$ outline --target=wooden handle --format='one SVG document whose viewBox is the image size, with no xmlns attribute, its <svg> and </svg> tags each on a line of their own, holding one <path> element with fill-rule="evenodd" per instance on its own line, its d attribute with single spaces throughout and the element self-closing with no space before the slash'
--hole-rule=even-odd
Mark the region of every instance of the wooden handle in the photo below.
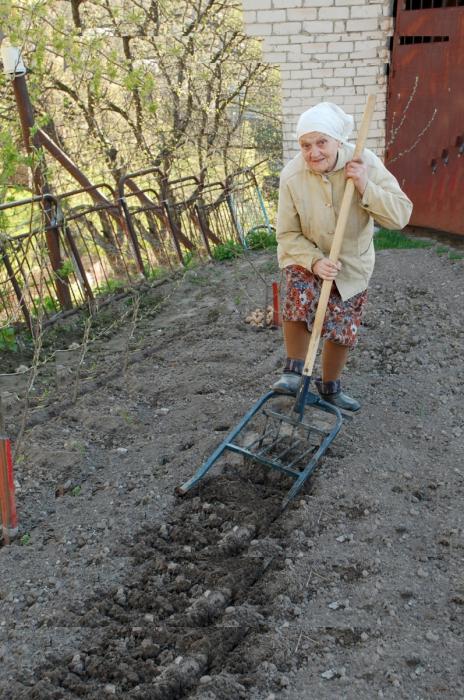
<svg viewBox="0 0 464 700">
<path fill-rule="evenodd" d="M 311 376 L 314 366 L 326 311 L 332 285 L 332 280 L 323 280 L 320 295 L 304 367 L 303 374 L 307 376 Z M 330 261 L 337 262 L 342 244 L 355 187 L 351 177 L 346 183 L 329 257 Z M 359 131 L 353 155 L 353 159 L 360 157 L 363 151 L 375 105 L 376 95 L 372 94 L 368 96 Z"/>
</svg>

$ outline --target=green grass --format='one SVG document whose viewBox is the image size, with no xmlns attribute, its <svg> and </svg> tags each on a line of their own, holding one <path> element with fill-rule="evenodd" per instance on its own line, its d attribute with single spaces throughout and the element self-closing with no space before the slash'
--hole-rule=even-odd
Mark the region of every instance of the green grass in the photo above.
<svg viewBox="0 0 464 700">
<path fill-rule="evenodd" d="M 189 270 L 193 270 L 195 268 L 200 264 L 200 260 L 196 251 L 189 251 L 184 252 L 183 256 L 184 260 L 184 268 Z"/>
<path fill-rule="evenodd" d="M 449 251 L 448 247 L 447 246 L 439 245 L 437 247 L 436 245 L 435 252 L 439 255 L 443 255 L 448 253 Z"/>
<path fill-rule="evenodd" d="M 464 259 L 464 253 L 456 250 L 451 249 L 446 246 L 442 245 L 436 245 L 435 252 L 439 255 L 447 255 L 450 260 L 455 261 Z"/>
<path fill-rule="evenodd" d="M 385 229 L 380 229 L 374 236 L 374 245 L 376 250 L 395 249 L 428 248 L 433 248 L 434 252 L 440 256 L 447 255 L 450 260 L 457 261 L 464 259 L 464 253 L 457 250 L 452 249 L 446 245 L 438 244 L 433 241 L 429 241 L 410 237 L 400 231 L 393 231 Z"/>
<path fill-rule="evenodd" d="M 460 260 L 464 259 L 464 253 L 462 253 L 455 251 L 449 251 L 449 252 L 448 256 L 450 260 Z"/>
<path fill-rule="evenodd" d="M 156 281 L 161 279 L 169 274 L 169 270 L 165 269 L 161 267 L 155 267 L 145 266 L 145 273 L 149 281 Z"/>
<path fill-rule="evenodd" d="M 429 248 L 433 246 L 433 242 L 412 238 L 399 231 L 395 231 L 384 229 L 380 229 L 374 236 L 374 245 L 376 250 L 395 249 L 400 249 Z"/>
</svg>

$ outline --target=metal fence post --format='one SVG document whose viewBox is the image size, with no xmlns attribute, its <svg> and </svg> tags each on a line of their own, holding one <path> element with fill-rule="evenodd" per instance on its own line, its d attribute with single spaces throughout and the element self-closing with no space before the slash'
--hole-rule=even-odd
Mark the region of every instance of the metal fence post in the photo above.
<svg viewBox="0 0 464 700">
<path fill-rule="evenodd" d="M 133 249 L 134 255 L 140 272 L 147 278 L 147 272 L 143 263 L 137 235 L 134 229 L 130 213 L 124 194 L 124 189 L 125 177 L 122 177 L 118 183 L 118 202 L 121 213 L 121 219 L 125 228 Z"/>
<path fill-rule="evenodd" d="M 23 292 L 22 294 L 21 288 L 17 280 L 8 255 L 2 246 L 0 249 L 0 255 L 7 271 L 7 273 L 13 287 L 14 292 L 19 304 L 26 323 L 31 334 L 33 330 L 31 318 L 29 311 L 25 302 Z"/>
</svg>

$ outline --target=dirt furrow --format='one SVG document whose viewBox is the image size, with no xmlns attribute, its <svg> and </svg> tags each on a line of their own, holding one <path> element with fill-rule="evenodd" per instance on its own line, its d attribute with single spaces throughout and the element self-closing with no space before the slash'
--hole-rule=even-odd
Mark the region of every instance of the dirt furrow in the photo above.
<svg viewBox="0 0 464 700">
<path fill-rule="evenodd" d="M 269 538 L 269 531 L 280 511 L 282 491 L 253 468 L 246 475 L 248 490 L 243 489 L 244 474 L 231 467 L 221 476 L 202 484 L 199 495 L 182 499 L 167 521 L 156 527 L 141 530 L 134 539 L 118 545 L 114 555 L 131 558 L 131 567 L 125 582 L 114 589 L 83 603 L 80 610 L 72 616 L 72 625 L 84 629 L 85 644 L 69 658 L 52 657 L 37 672 L 33 686 L 22 690 L 18 697 L 43 699 L 65 697 L 101 698 L 106 693 L 125 698 L 171 700 L 195 696 L 196 689 L 207 690 L 208 683 L 215 685 L 217 698 L 245 697 L 243 689 L 253 680 L 245 673 L 234 670 L 233 657 L 241 657 L 239 650 L 250 634 L 259 635 L 269 629 L 268 614 L 272 602 L 266 591 L 266 576 L 270 570 L 283 565 L 283 530 L 280 537 Z M 69 611 L 62 611 L 61 625 L 69 624 Z M 218 696 L 218 683 L 224 688 Z M 256 509 L 256 498 L 263 505 Z"/>
</svg>

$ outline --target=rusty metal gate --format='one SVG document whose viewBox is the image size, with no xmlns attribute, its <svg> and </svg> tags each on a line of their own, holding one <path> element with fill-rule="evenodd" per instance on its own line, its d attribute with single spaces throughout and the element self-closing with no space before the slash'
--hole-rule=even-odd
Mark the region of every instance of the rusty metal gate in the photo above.
<svg viewBox="0 0 464 700">
<path fill-rule="evenodd" d="M 387 109 L 386 163 L 415 205 L 411 224 L 464 235 L 464 0 L 398 0 L 390 72 Z"/>
</svg>

